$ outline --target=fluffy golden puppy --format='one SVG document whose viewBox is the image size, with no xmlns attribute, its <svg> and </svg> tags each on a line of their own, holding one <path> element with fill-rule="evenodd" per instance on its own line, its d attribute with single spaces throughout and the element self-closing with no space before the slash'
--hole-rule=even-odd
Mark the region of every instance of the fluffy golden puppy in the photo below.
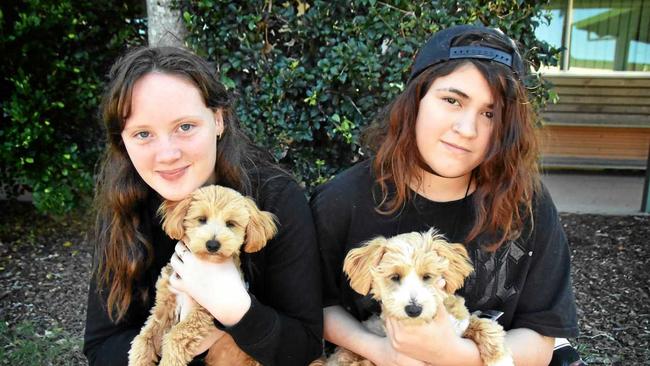
<svg viewBox="0 0 650 366">
<path fill-rule="evenodd" d="M 235 190 L 219 186 L 207 186 L 197 190 L 184 200 L 176 202 L 166 200 L 158 210 L 163 219 L 163 229 L 171 237 L 182 241 L 193 254 L 209 261 L 220 262 L 227 258 L 233 258 L 236 265 L 240 267 L 239 253 L 241 249 L 249 253 L 261 250 L 269 239 L 277 233 L 275 218 L 270 212 L 260 211 L 252 199 L 243 196 Z M 182 305 L 192 299 L 183 294 L 176 294 L 171 291 L 169 285 L 169 277 L 173 271 L 169 263 L 162 271 L 156 285 L 156 297 L 155 304 L 148 319 L 138 335 L 134 338 L 129 354 L 129 365 L 133 366 L 156 365 L 161 355 L 159 366 L 183 366 L 189 363 L 201 341 L 215 326 L 211 314 L 197 304 L 180 322 Z M 205 359 L 206 365 L 258 365 L 253 359 L 241 351 L 229 334 L 224 334 L 210 349 Z"/>
<path fill-rule="evenodd" d="M 484 363 L 489 366 L 497 366 L 514 365 L 511 356 L 504 343 L 505 332 L 497 322 L 470 315 L 464 304 L 464 299 L 453 294 L 463 285 L 465 279 L 473 270 L 465 247 L 461 244 L 448 243 L 445 238 L 432 229 L 425 233 L 412 232 L 395 236 L 391 238 L 378 237 L 349 252 L 344 261 L 343 269 L 349 278 L 352 289 L 363 295 L 371 294 L 381 305 L 382 310 L 381 317 L 373 317 L 363 323 L 367 328 L 378 335 L 385 336 L 385 328 L 382 318 L 391 317 L 408 324 L 422 324 L 432 321 L 441 307 L 445 307 L 458 334 L 474 341 L 477 345 Z M 369 361 L 347 350 L 339 348 L 327 361 L 327 365 L 372 365 Z"/>
</svg>

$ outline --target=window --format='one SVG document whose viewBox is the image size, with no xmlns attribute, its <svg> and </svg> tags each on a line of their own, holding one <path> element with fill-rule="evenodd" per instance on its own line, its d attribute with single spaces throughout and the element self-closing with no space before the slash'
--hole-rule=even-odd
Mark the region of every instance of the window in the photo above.
<svg viewBox="0 0 650 366">
<path fill-rule="evenodd" d="M 650 0 L 552 0 L 548 8 L 552 16 L 551 24 L 546 25 L 543 21 L 536 31 L 537 37 L 548 42 L 556 47 L 565 47 L 558 69 L 576 71 L 650 71 Z"/>
</svg>

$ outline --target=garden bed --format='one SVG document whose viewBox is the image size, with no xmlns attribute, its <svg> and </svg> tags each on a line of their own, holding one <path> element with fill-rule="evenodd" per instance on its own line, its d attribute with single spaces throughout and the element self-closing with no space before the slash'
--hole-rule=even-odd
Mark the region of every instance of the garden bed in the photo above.
<svg viewBox="0 0 650 366">
<path fill-rule="evenodd" d="M 1 201 L 0 209 L 0 364 L 26 364 L 84 365 L 85 361 L 81 351 L 85 312 L 87 287 L 91 265 L 92 250 L 85 233 L 89 226 L 88 218 L 75 217 L 57 221 L 36 214 L 29 204 Z M 584 359 L 591 365 L 642 365 L 650 359 L 650 250 L 647 244 L 650 237 L 650 216 L 613 216 L 562 214 L 561 219 L 570 242 L 573 260 L 573 279 L 578 306 L 581 334 L 575 341 Z"/>
</svg>

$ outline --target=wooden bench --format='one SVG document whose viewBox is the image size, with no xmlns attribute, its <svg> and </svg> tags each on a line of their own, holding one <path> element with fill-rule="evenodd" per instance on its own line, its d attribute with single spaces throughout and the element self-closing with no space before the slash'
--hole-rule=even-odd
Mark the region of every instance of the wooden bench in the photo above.
<svg viewBox="0 0 650 366">
<path fill-rule="evenodd" d="M 602 75 L 568 75 L 557 73 L 543 76 L 555 85 L 554 90 L 559 96 L 558 104 L 549 104 L 541 114 L 544 126 L 542 130 L 542 157 L 541 162 L 544 169 L 564 168 L 579 169 L 623 169 L 646 170 L 650 143 L 650 73 L 622 73 Z"/>
</svg>

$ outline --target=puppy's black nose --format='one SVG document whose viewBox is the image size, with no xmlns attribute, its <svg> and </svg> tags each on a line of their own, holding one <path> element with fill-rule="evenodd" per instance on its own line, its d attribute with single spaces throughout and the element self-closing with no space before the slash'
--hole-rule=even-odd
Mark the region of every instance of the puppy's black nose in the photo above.
<svg viewBox="0 0 650 366">
<path fill-rule="evenodd" d="M 210 240 L 206 242 L 206 247 L 209 252 L 215 252 L 219 250 L 221 245 L 220 244 L 217 240 Z"/>
<path fill-rule="evenodd" d="M 412 303 L 406 306 L 405 307 L 405 311 L 408 316 L 413 318 L 418 316 L 421 314 L 422 310 L 422 306 L 415 304 Z"/>
</svg>

